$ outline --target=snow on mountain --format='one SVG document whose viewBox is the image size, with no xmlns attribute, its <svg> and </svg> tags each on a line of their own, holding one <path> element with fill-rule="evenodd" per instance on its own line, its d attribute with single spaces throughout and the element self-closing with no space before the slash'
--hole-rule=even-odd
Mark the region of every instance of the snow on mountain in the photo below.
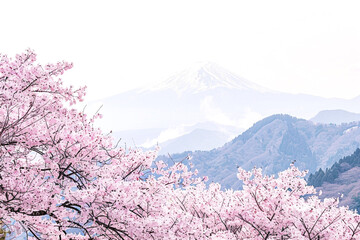
<svg viewBox="0 0 360 240">
<path fill-rule="evenodd" d="M 148 88 L 141 90 L 144 91 L 149 90 L 153 91 L 160 90 L 173 90 L 180 94 L 185 92 L 190 93 L 197 93 L 217 88 L 223 88 L 243 90 L 255 90 L 261 92 L 267 92 L 271 91 L 267 89 L 238 76 L 221 67 L 214 63 L 208 62 L 201 62 L 194 64 L 187 69 L 170 77 L 169 79 L 159 84 L 153 85 Z"/>
</svg>

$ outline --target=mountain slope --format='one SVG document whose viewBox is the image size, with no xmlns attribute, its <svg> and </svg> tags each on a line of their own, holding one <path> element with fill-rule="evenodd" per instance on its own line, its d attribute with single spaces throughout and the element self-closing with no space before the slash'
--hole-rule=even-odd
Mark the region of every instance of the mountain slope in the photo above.
<svg viewBox="0 0 360 240">
<path fill-rule="evenodd" d="M 193 156 L 193 161 L 194 167 L 198 169 L 201 174 L 209 176 L 209 180 L 220 183 L 226 188 L 238 188 L 240 185 L 236 178 L 236 168 L 239 166 L 249 171 L 254 166 L 263 168 L 263 172 L 267 174 L 274 174 L 287 168 L 292 161 L 296 160 L 296 165 L 301 169 L 308 169 L 313 172 L 320 167 L 327 167 L 334 163 L 337 159 L 352 153 L 356 148 L 360 146 L 360 131 L 356 123 L 348 124 L 344 124 L 340 126 L 332 125 L 317 125 L 309 121 L 292 117 L 288 115 L 273 115 L 262 120 L 256 123 L 249 129 L 222 147 L 208 151 L 203 151 L 187 152 L 180 154 L 175 154 L 171 157 L 176 160 L 184 159 L 189 154 Z M 166 159 L 166 156 L 160 156 L 159 159 Z"/>
</svg>

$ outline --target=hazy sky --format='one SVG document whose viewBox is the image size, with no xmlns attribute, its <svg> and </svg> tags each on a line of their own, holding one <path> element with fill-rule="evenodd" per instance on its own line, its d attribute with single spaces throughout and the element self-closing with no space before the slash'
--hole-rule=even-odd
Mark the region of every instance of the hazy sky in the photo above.
<svg viewBox="0 0 360 240">
<path fill-rule="evenodd" d="M 75 67 L 63 77 L 66 82 L 88 86 L 88 100 L 99 98 L 165 79 L 175 73 L 198 61 L 212 61 L 251 81 L 272 89 L 295 93 L 307 93 L 321 96 L 350 98 L 360 95 L 360 1 L 259 1 L 201 0 L 157 1 L 153 0 L 137 1 L 88 1 L 73 0 L 51 1 L 22 1 L 10 0 L 0 2 L 0 52 L 10 55 L 21 52 L 28 48 L 34 49 L 42 63 L 66 60 L 74 63 Z"/>
</svg>

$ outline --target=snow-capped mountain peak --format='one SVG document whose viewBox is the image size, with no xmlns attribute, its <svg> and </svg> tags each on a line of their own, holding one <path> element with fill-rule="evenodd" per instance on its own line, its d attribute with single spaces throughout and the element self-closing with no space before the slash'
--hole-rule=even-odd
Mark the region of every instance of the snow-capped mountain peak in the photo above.
<svg viewBox="0 0 360 240">
<path fill-rule="evenodd" d="M 149 90 L 159 90 L 170 89 L 174 90 L 179 93 L 188 92 L 194 93 L 212 89 L 217 88 L 228 88 L 245 90 L 246 89 L 251 89 L 263 92 L 270 91 L 266 89 L 242 78 L 234 74 L 212 62 L 199 62 L 194 64 L 187 69 L 181 72 L 174 75 L 162 83 L 151 86 Z"/>
</svg>

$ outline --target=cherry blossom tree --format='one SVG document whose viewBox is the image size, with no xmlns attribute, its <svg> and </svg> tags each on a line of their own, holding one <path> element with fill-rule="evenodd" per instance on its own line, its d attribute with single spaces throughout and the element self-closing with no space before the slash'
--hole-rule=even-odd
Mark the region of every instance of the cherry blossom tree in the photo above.
<svg viewBox="0 0 360 240">
<path fill-rule="evenodd" d="M 360 217 L 356 213 L 338 205 L 338 199 L 318 200 L 313 187 L 307 186 L 304 179 L 305 173 L 292 166 L 277 177 L 263 176 L 260 168 L 249 172 L 239 169 L 238 178 L 244 183 L 242 191 L 222 190 L 219 184 L 204 185 L 205 178 L 197 178 L 182 161 L 168 165 L 160 161 L 155 162 L 157 150 L 145 152 L 135 149 L 124 149 L 117 146 L 111 136 L 94 127 L 93 123 L 100 114 L 89 117 L 71 107 L 82 100 L 85 94 L 85 88 L 64 87 L 60 76 L 73 65 L 65 62 L 43 66 L 36 63 L 36 54 L 30 50 L 12 59 L 0 54 L 0 218 L 4 232 L 11 232 L 10 237 L 20 236 L 31 239 L 360 239 Z"/>
<path fill-rule="evenodd" d="M 194 215 L 207 221 L 205 226 L 211 226 L 205 238 L 222 239 L 360 239 L 360 216 L 346 207 L 338 207 L 338 199 L 327 199 L 320 201 L 314 188 L 306 185 L 304 178 L 307 172 L 302 172 L 292 165 L 289 169 L 279 173 L 278 179 L 273 176 L 263 176 L 260 169 L 255 168 L 250 172 L 239 169 L 238 178 L 244 182 L 243 190 L 239 191 L 228 190 L 222 192 L 219 184 L 211 184 L 207 190 L 204 184 L 199 184 L 195 187 L 189 187 L 186 192 L 178 190 L 182 196 L 180 201 L 185 209 L 192 209 Z"/>
<path fill-rule="evenodd" d="M 84 114 L 68 107 L 83 99 L 85 88 L 75 89 L 71 87 L 64 87 L 59 76 L 72 67 L 72 64 L 64 62 L 42 66 L 36 63 L 36 54 L 30 50 L 18 56 L 13 60 L 4 55 L 0 56 L 0 202 L 0 219 L 6 228 L 14 234 L 26 233 L 26 237 L 39 239 L 68 238 L 72 229 L 81 233 L 70 238 L 102 238 L 106 239 L 113 238 L 136 238 L 141 235 L 136 232 L 148 231 L 153 234 L 147 222 L 163 214 L 157 210 L 163 208 L 164 195 L 168 195 L 174 187 L 189 185 L 198 179 L 190 179 L 192 175 L 183 164 L 178 163 L 164 171 L 165 164 L 155 170 L 150 168 L 156 155 L 155 152 L 143 152 L 136 150 L 127 150 L 113 146 L 113 139 L 93 126 L 94 121 L 99 115 L 89 118 Z M 150 174 L 157 174 L 158 178 L 149 177 Z M 148 213 L 149 217 L 145 219 L 145 209 Z"/>
</svg>

